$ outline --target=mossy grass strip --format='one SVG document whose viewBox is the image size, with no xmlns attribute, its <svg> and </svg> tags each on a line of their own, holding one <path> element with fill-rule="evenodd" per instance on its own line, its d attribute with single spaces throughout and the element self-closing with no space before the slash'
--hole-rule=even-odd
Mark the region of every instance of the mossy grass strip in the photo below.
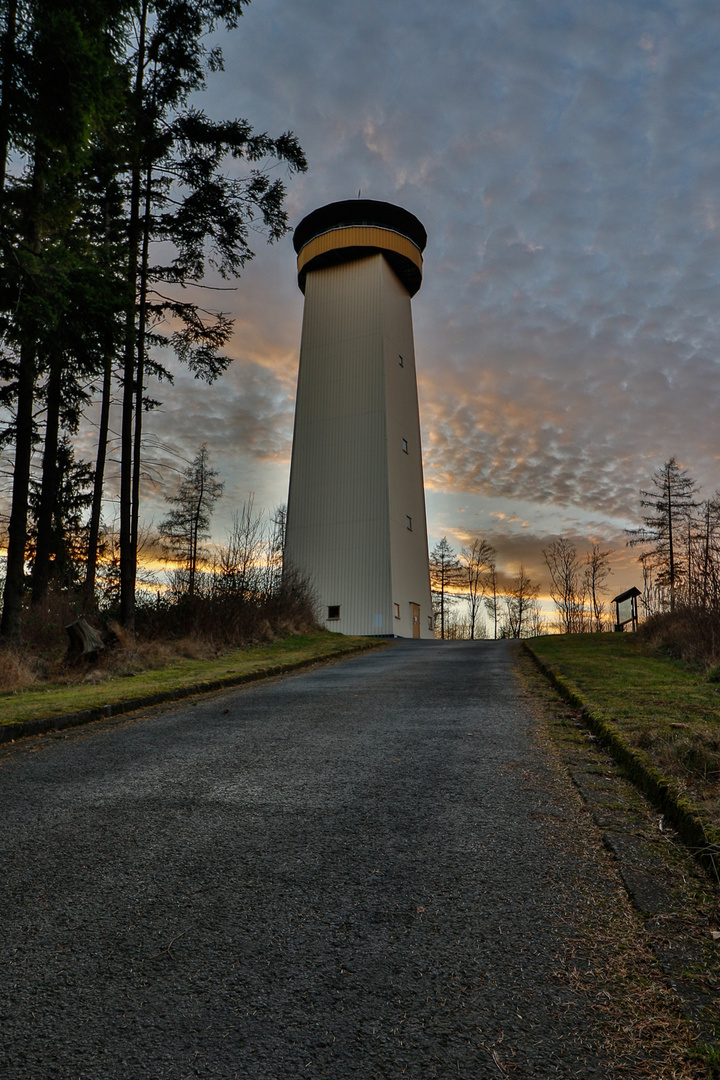
<svg viewBox="0 0 720 1080">
<path fill-rule="evenodd" d="M 330 660 L 377 647 L 387 643 L 374 639 L 321 632 L 316 634 L 298 635 L 267 644 L 239 650 L 211 660 L 181 660 L 169 666 L 110 679 L 98 684 L 53 686 L 0 695 L 0 742 L 81 724 L 150 706 L 222 689 L 296 670 L 322 660 Z"/>
<path fill-rule="evenodd" d="M 687 792 L 680 767 L 674 775 L 652 759 L 653 734 L 661 738 L 678 727 L 692 731 L 693 725 L 719 724 L 720 710 L 717 691 L 698 674 L 675 662 L 644 654 L 628 635 L 570 635 L 533 639 L 525 643 L 528 652 L 564 699 L 580 712 L 591 731 L 600 738 L 629 777 L 677 829 L 683 840 L 716 881 L 720 875 L 720 829 L 717 824 L 717 803 L 704 798 L 701 807 Z"/>
</svg>

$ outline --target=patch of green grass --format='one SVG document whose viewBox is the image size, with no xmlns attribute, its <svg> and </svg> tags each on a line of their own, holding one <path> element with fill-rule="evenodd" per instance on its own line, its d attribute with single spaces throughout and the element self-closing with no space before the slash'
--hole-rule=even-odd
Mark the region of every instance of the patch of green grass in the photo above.
<svg viewBox="0 0 720 1080">
<path fill-rule="evenodd" d="M 720 791 L 720 686 L 680 662 L 652 655 L 642 650 L 632 635 L 620 634 L 550 636 L 534 639 L 528 643 L 532 651 L 586 701 L 592 710 L 613 724 L 630 747 L 643 753 L 661 773 L 671 778 L 713 822 L 717 822 Z"/>
<path fill-rule="evenodd" d="M 703 1044 L 698 1046 L 695 1052 L 695 1059 L 706 1067 L 709 1073 L 712 1078 L 720 1078 L 720 1048 L 707 1044 Z"/>
<path fill-rule="evenodd" d="M 314 659 L 325 659 L 355 649 L 367 648 L 379 644 L 371 639 L 324 632 L 296 635 L 267 644 L 246 648 L 209 660 L 180 660 L 168 666 L 105 680 L 99 683 L 47 686 L 0 695 L 0 725 L 51 717 L 123 702 L 155 694 L 188 688 L 219 680 L 231 681 L 287 665 L 296 665 Z"/>
<path fill-rule="evenodd" d="M 630 634 L 581 634 L 577 635 L 557 635 L 534 639 L 530 643 L 532 650 L 563 673 L 581 683 L 586 693 L 611 707 L 618 716 L 637 716 L 637 709 L 640 704 L 644 713 L 652 712 L 653 718 L 675 723 L 691 706 L 694 717 L 699 713 L 715 719 L 720 715 L 720 692 L 703 675 L 686 667 L 680 662 L 644 653 Z"/>
</svg>

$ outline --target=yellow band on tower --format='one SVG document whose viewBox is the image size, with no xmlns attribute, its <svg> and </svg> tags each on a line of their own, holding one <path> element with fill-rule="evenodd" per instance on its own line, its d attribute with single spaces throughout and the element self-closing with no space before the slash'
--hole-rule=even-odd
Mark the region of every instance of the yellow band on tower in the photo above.
<svg viewBox="0 0 720 1080">
<path fill-rule="evenodd" d="M 375 226 L 346 226 L 332 229 L 313 238 L 304 245 L 298 256 L 298 273 L 301 274 L 311 261 L 334 250 L 346 248 L 366 248 L 390 252 L 409 260 L 422 275 L 423 262 L 421 253 L 411 240 L 393 230 Z"/>
</svg>

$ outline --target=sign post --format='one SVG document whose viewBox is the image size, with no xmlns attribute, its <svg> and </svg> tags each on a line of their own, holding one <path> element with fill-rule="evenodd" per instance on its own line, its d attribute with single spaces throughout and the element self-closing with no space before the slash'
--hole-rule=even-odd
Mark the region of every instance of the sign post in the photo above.
<svg viewBox="0 0 720 1080">
<path fill-rule="evenodd" d="M 638 627 L 637 598 L 642 592 L 638 589 L 634 587 L 614 597 L 611 602 L 615 604 L 616 608 L 616 617 L 614 629 L 617 632 L 623 632 L 627 624 L 631 623 L 631 631 L 636 631 Z"/>
</svg>

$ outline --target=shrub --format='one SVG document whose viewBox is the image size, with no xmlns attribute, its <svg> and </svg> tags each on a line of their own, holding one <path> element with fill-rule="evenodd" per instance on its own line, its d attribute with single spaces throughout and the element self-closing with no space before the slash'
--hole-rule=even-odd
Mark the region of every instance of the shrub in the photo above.
<svg viewBox="0 0 720 1080">
<path fill-rule="evenodd" d="M 158 638 L 176 641 L 182 638 L 194 638 L 219 650 L 241 646 L 253 641 L 269 641 L 281 636 L 318 629 L 315 600 L 309 584 L 295 574 L 287 573 L 271 592 L 253 591 L 227 591 L 211 587 L 194 595 L 166 596 L 156 595 L 151 603 L 137 605 L 136 630 L 138 638 L 146 641 Z"/>
<path fill-rule="evenodd" d="M 117 624 L 115 608 L 87 618 L 101 632 L 107 647 L 94 662 L 92 678 L 106 678 L 171 664 L 179 658 L 207 659 L 251 643 L 266 642 L 319 629 L 313 592 L 307 581 L 287 571 L 280 580 L 279 574 L 272 588 L 239 591 L 216 588 L 209 574 L 210 584 L 195 596 L 157 593 L 138 595 L 135 638 Z M 90 677 L 86 666 L 65 663 L 68 641 L 65 627 L 76 620 L 84 610 L 82 594 L 51 587 L 43 604 L 28 606 L 23 614 L 23 649 L 0 651 L 0 694 L 18 691 L 37 681 L 77 682 Z"/>
<path fill-rule="evenodd" d="M 717 680 L 720 667 L 720 611 L 706 611 L 692 607 L 682 607 L 673 612 L 655 614 L 641 624 L 638 630 L 638 640 L 646 644 L 651 650 L 666 656 L 682 660 L 707 672 L 709 678 Z"/>
</svg>

